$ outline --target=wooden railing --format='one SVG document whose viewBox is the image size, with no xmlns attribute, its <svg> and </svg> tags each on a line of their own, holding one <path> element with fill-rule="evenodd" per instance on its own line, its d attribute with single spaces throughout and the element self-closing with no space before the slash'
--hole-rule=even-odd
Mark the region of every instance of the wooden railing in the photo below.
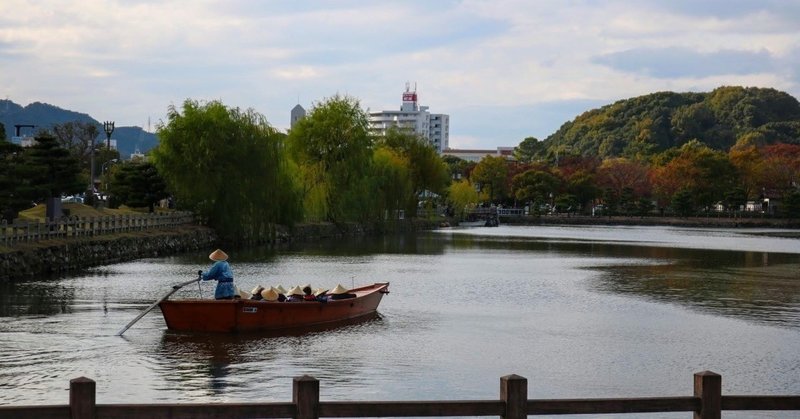
<svg viewBox="0 0 800 419">
<path fill-rule="evenodd" d="M 169 227 L 194 223 L 194 215 L 190 212 L 172 212 L 174 213 L 159 214 L 155 213 L 93 217 L 80 217 L 74 216 L 42 222 L 17 221 L 9 225 L 4 219 L 0 224 L 0 245 L 10 247 L 18 243 L 33 242 L 50 239 L 86 237 L 159 228 Z"/>
<path fill-rule="evenodd" d="M 70 380 L 69 405 L 51 406 L 0 406 L 0 419 L 27 417 L 46 419 L 69 419 L 208 418 L 284 418 L 313 419 L 321 417 L 392 417 L 497 416 L 510 419 L 521 419 L 530 415 L 593 414 L 680 412 L 692 412 L 695 419 L 720 419 L 722 410 L 761 411 L 779 410 L 800 411 L 800 396 L 722 396 L 721 391 L 721 375 L 707 371 L 694 374 L 694 396 L 644 398 L 533 400 L 527 399 L 528 387 L 526 379 L 515 374 L 500 378 L 500 396 L 498 400 L 414 401 L 353 401 L 327 402 L 319 400 L 319 381 L 309 376 L 294 378 L 292 402 L 254 403 L 172 404 L 96 404 L 96 385 L 93 380 L 83 377 Z"/>
</svg>

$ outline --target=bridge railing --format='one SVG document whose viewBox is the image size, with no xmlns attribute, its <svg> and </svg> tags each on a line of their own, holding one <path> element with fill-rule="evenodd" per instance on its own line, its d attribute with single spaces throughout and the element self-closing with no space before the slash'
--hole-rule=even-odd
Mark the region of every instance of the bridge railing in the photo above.
<svg viewBox="0 0 800 419">
<path fill-rule="evenodd" d="M 528 399 L 528 382 L 523 376 L 511 375 L 500 377 L 499 398 L 494 400 L 376 401 L 320 401 L 320 382 L 313 377 L 303 376 L 293 379 L 292 402 L 254 403 L 173 404 L 96 404 L 96 382 L 82 376 L 70 381 L 69 405 L 47 406 L 0 406 L 0 419 L 24 417 L 35 417 L 43 419 L 70 419 L 213 418 L 223 417 L 238 418 L 283 418 L 314 419 L 322 417 L 392 417 L 495 416 L 511 419 L 522 419 L 531 415 L 648 413 L 671 412 L 691 412 L 695 419 L 720 419 L 722 410 L 761 411 L 800 411 L 800 396 L 723 396 L 721 392 L 721 375 L 705 371 L 694 374 L 693 396 L 669 397 L 583 399 Z"/>
<path fill-rule="evenodd" d="M 84 217 L 72 216 L 54 220 L 47 219 L 43 222 L 17 220 L 10 224 L 4 220 L 0 221 L 0 245 L 12 248 L 15 244 L 22 243 L 35 242 L 43 240 L 65 238 L 90 237 L 102 235 L 169 227 L 195 223 L 193 212 L 174 212 L 169 213 L 132 214 L 92 217 Z"/>
</svg>

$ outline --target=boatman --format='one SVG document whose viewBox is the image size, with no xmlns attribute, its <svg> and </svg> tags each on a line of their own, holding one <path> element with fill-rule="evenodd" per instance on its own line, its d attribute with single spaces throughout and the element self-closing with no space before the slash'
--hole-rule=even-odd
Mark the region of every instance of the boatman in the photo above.
<svg viewBox="0 0 800 419">
<path fill-rule="evenodd" d="M 229 263 L 227 262 L 228 256 L 224 251 L 217 249 L 210 254 L 209 259 L 215 262 L 207 272 L 200 271 L 200 275 L 204 281 L 211 280 L 217 280 L 217 285 L 215 291 L 215 299 L 219 300 L 224 299 L 233 299 L 236 294 L 236 291 L 233 282 L 233 274 Z"/>
</svg>

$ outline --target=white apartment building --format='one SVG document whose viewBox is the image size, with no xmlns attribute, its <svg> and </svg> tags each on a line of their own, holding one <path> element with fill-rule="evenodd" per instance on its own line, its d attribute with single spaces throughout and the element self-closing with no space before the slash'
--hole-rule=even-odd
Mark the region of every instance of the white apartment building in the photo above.
<svg viewBox="0 0 800 419">
<path fill-rule="evenodd" d="M 407 83 L 406 90 L 402 96 L 402 105 L 399 111 L 392 111 L 388 110 L 377 112 L 370 112 L 369 117 L 370 129 L 373 135 L 385 136 L 387 130 L 393 127 L 419 136 L 428 140 L 440 154 L 449 147 L 449 115 L 443 114 L 433 114 L 429 112 L 427 106 L 419 106 L 416 90 L 412 91 Z"/>
</svg>

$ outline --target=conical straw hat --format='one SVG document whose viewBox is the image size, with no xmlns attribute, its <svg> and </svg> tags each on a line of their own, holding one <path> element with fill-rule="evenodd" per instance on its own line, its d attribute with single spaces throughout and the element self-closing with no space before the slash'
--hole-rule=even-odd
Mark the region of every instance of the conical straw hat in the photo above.
<svg viewBox="0 0 800 419">
<path fill-rule="evenodd" d="M 228 259 L 228 255 L 223 251 L 221 249 L 217 249 L 209 255 L 209 259 L 213 261 L 224 261 Z"/>
<path fill-rule="evenodd" d="M 265 288 L 263 286 L 259 285 L 258 284 L 251 292 L 251 294 L 256 295 L 256 294 L 260 294 Z"/>
<path fill-rule="evenodd" d="M 287 290 L 286 289 L 281 286 L 283 285 L 277 285 L 279 286 L 275 287 L 276 291 L 280 294 L 286 295 L 287 294 Z"/>
<path fill-rule="evenodd" d="M 273 287 L 269 287 L 271 288 L 261 291 L 261 295 L 265 300 L 270 301 L 276 301 L 278 298 L 278 291 Z"/>
<path fill-rule="evenodd" d="M 292 288 L 292 289 L 288 291 L 288 295 L 301 296 L 305 295 L 304 294 L 302 290 L 299 286 L 296 286 Z"/>
<path fill-rule="evenodd" d="M 348 292 L 348 290 L 344 288 L 341 284 L 338 284 L 334 289 L 330 291 L 330 294 L 334 294 L 338 295 L 339 294 L 343 294 Z"/>
</svg>

